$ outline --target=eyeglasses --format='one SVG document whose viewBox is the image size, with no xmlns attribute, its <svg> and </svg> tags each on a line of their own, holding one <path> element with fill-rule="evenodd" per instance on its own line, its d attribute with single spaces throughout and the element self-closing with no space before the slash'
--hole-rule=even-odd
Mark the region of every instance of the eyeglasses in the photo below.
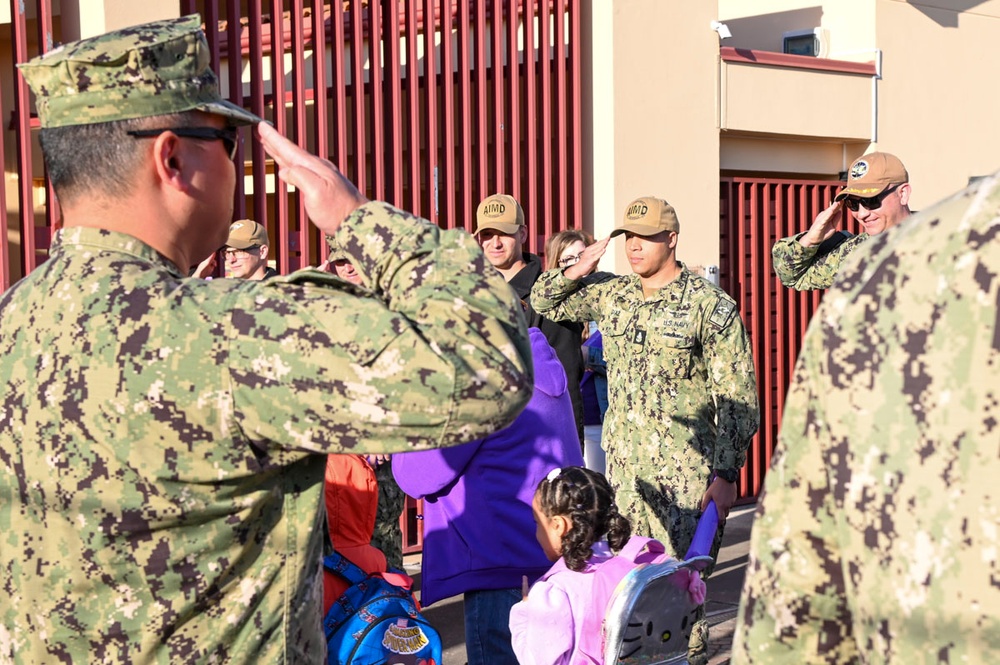
<svg viewBox="0 0 1000 665">
<path fill-rule="evenodd" d="M 848 209 L 855 213 L 859 208 L 859 206 L 863 206 L 868 210 L 876 210 L 881 207 L 882 201 L 900 186 L 896 184 L 876 196 L 864 198 L 858 197 L 849 197 L 845 199 L 845 204 Z"/>
<path fill-rule="evenodd" d="M 243 259 L 247 258 L 250 256 L 259 252 L 261 246 L 255 246 L 245 249 L 226 248 L 223 253 L 226 260 Z"/>
<path fill-rule="evenodd" d="M 582 256 L 582 252 L 580 254 L 563 257 L 558 260 L 558 265 L 561 267 L 566 267 L 574 265 L 579 262 Z"/>
<path fill-rule="evenodd" d="M 165 128 L 134 130 L 126 133 L 135 138 L 151 138 L 166 132 L 171 132 L 180 137 L 209 141 L 216 140 L 221 140 L 231 160 L 235 158 L 240 136 L 238 129 L 233 127 L 222 128 L 204 127 L 184 127 L 182 128 Z"/>
</svg>

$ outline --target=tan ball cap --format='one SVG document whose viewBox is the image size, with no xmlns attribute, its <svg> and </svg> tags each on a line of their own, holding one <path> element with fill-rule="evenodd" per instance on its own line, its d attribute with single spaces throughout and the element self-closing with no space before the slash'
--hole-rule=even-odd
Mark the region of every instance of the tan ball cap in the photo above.
<svg viewBox="0 0 1000 665">
<path fill-rule="evenodd" d="M 893 154 L 881 152 L 873 152 L 859 158 L 852 164 L 848 173 L 848 184 L 835 196 L 835 201 L 840 201 L 849 196 L 868 198 L 878 195 L 892 185 L 896 185 L 908 182 L 908 174 L 902 162 Z"/>
<path fill-rule="evenodd" d="M 477 223 L 475 234 L 478 235 L 481 231 L 489 229 L 511 235 L 515 233 L 525 225 L 523 211 L 519 204 L 512 196 L 504 194 L 495 194 L 483 200 L 478 206 L 476 215 Z"/>
<path fill-rule="evenodd" d="M 674 208 L 665 200 L 647 196 L 636 199 L 627 206 L 621 224 L 611 232 L 610 238 L 627 232 L 645 237 L 652 236 L 665 231 L 679 232 L 679 222 Z"/>
<path fill-rule="evenodd" d="M 231 224 L 229 235 L 226 246 L 238 249 L 245 250 L 250 248 L 268 244 L 268 236 L 265 227 L 252 220 L 245 219 L 236 221 Z"/>
</svg>

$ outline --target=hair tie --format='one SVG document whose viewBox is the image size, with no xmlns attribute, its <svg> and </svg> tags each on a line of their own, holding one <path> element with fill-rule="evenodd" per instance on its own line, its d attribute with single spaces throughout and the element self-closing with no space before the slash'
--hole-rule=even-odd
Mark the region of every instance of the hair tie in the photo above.
<svg viewBox="0 0 1000 665">
<path fill-rule="evenodd" d="M 546 479 L 550 482 L 554 482 L 559 476 L 561 472 L 561 468 L 552 468 L 552 470 L 547 474 Z"/>
</svg>

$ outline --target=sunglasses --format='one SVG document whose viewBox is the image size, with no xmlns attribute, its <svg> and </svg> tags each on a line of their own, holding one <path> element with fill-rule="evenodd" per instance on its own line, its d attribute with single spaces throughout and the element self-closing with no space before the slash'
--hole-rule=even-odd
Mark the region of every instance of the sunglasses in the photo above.
<svg viewBox="0 0 1000 665">
<path fill-rule="evenodd" d="M 862 198 L 860 197 L 849 197 L 844 200 L 846 207 L 853 212 L 856 212 L 860 206 L 864 206 L 868 210 L 876 210 L 881 207 L 882 202 L 885 198 L 899 187 L 899 185 L 895 185 L 873 197 Z"/>
<path fill-rule="evenodd" d="M 222 128 L 204 127 L 186 127 L 182 128 L 166 128 L 135 130 L 126 133 L 135 138 L 151 138 L 166 132 L 170 132 L 180 137 L 209 141 L 218 140 L 222 141 L 230 159 L 235 159 L 240 137 L 238 129 L 233 127 Z"/>
</svg>

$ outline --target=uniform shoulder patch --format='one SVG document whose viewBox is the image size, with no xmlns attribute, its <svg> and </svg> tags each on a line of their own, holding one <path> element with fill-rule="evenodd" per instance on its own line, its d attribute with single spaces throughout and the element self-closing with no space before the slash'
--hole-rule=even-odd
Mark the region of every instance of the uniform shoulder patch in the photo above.
<svg viewBox="0 0 1000 665">
<path fill-rule="evenodd" d="M 736 310 L 735 303 L 727 298 L 720 298 L 717 303 L 709 319 L 710 323 L 720 330 L 726 327 L 730 321 Z"/>
</svg>

